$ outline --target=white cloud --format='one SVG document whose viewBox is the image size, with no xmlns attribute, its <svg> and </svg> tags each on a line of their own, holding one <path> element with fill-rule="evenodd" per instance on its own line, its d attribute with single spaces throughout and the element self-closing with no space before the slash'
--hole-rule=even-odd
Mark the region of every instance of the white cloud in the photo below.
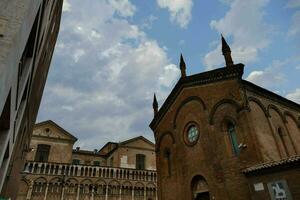
<svg viewBox="0 0 300 200">
<path fill-rule="evenodd" d="M 191 13 L 193 4 L 192 0 L 157 0 L 157 3 L 160 8 L 165 8 L 169 10 L 170 14 L 170 18 L 172 22 L 175 22 L 180 25 L 181 28 L 186 28 L 192 17 Z"/>
<path fill-rule="evenodd" d="M 165 87 L 169 88 L 174 84 L 174 80 L 177 80 L 180 73 L 180 71 L 176 65 L 172 64 L 168 65 L 166 65 L 163 69 L 163 73 L 160 75 L 159 80 L 160 85 L 164 86 Z"/>
<path fill-rule="evenodd" d="M 287 4 L 287 7 L 290 8 L 295 8 L 300 7 L 300 0 L 289 0 Z"/>
<path fill-rule="evenodd" d="M 71 6 L 68 0 L 64 0 L 63 5 L 63 9 L 62 10 L 63 12 L 67 12 L 71 11 Z"/>
<path fill-rule="evenodd" d="M 286 99 L 287 98 L 300 104 L 300 88 L 297 88 L 296 90 L 286 95 Z"/>
<path fill-rule="evenodd" d="M 180 40 L 179 43 L 180 46 L 183 46 L 185 44 L 185 40 Z"/>
<path fill-rule="evenodd" d="M 109 0 L 110 5 L 115 9 L 118 13 L 119 14 L 124 17 L 128 17 L 133 16 L 136 10 L 136 7 L 127 0 Z"/>
<path fill-rule="evenodd" d="M 60 107 L 63 108 L 61 109 L 68 111 L 72 111 L 75 109 L 71 106 L 64 105 Z"/>
<path fill-rule="evenodd" d="M 270 42 L 267 36 L 267 34 L 271 27 L 266 24 L 263 19 L 264 17 L 264 13 L 263 9 L 267 4 L 269 0 L 253 0 L 249 1 L 239 0 L 235 0 L 233 1 L 227 1 L 232 4 L 230 4 L 230 8 L 223 18 L 216 20 L 212 20 L 210 24 L 211 28 L 214 29 L 220 33 L 223 33 L 231 47 L 233 60 L 236 63 L 240 62 L 247 63 L 257 60 L 258 51 L 263 49 L 268 46 L 269 42 Z M 211 50 L 205 57 L 203 62 L 207 67 L 208 69 L 220 67 L 224 62 L 219 44 L 215 49 Z"/>
<path fill-rule="evenodd" d="M 145 19 L 143 23 L 141 26 L 141 28 L 151 29 L 154 21 L 155 21 L 159 18 L 153 15 L 150 15 L 147 19 L 146 17 L 146 21 Z"/>
<path fill-rule="evenodd" d="M 293 15 L 292 19 L 292 23 L 288 31 L 288 36 L 299 36 L 300 32 L 300 10 L 296 11 Z"/>
<path fill-rule="evenodd" d="M 86 146 L 83 148 L 96 148 L 108 141 L 118 141 L 143 134 L 151 140 L 154 134 L 149 130 L 148 125 L 153 117 L 152 104 L 153 92 L 156 92 L 159 100 L 163 100 L 167 95 L 180 74 L 178 68 L 170 62 L 165 49 L 145 34 L 138 26 L 116 15 L 120 11 L 108 1 L 88 0 L 71 0 L 72 11 L 62 17 L 62 23 L 58 41 L 59 47 L 55 51 L 38 119 L 42 120 L 51 119 L 57 122 L 79 138 L 80 144 Z"/>
<path fill-rule="evenodd" d="M 85 53 L 86 52 L 82 49 L 76 49 L 73 55 L 73 58 L 76 63 L 79 61 L 80 57 L 82 57 Z"/>
<path fill-rule="evenodd" d="M 247 77 L 246 80 L 247 80 L 263 87 L 271 89 L 275 89 L 280 85 L 287 80 L 287 78 L 284 72 L 285 68 L 285 67 L 290 65 L 292 61 L 293 60 L 289 58 L 282 61 L 280 60 L 274 60 L 269 66 L 262 70 L 255 70 L 250 73 Z"/>
<path fill-rule="evenodd" d="M 273 85 L 275 84 L 273 83 L 277 83 L 277 84 L 282 82 L 286 79 L 280 75 L 277 75 L 273 73 L 269 70 L 265 70 L 267 71 L 253 71 L 248 75 L 249 76 L 245 79 L 251 82 L 255 83 L 264 87 L 269 87 Z"/>
</svg>

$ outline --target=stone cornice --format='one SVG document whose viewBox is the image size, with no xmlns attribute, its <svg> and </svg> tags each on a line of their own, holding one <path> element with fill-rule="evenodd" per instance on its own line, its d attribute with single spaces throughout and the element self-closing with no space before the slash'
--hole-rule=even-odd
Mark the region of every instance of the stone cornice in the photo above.
<svg viewBox="0 0 300 200">
<path fill-rule="evenodd" d="M 157 125 L 174 102 L 177 97 L 180 93 L 183 88 L 201 85 L 217 82 L 232 79 L 241 79 L 244 71 L 244 65 L 242 64 L 238 64 L 227 67 L 219 68 L 217 69 L 201 73 L 185 77 L 180 78 L 179 80 L 161 107 L 158 112 L 154 117 L 149 126 L 154 131 Z"/>
<path fill-rule="evenodd" d="M 74 144 L 74 140 L 64 138 L 56 137 L 52 137 L 41 135 L 32 135 L 32 139 L 33 138 L 37 140 L 45 140 L 57 142 L 60 143 L 58 142 L 65 143 Z"/>
<path fill-rule="evenodd" d="M 82 155 L 86 155 L 100 157 L 105 158 L 105 157 L 104 155 L 100 155 L 98 151 L 96 152 L 92 151 L 82 150 L 76 151 L 78 150 L 74 149 L 72 151 L 72 155 L 77 155 L 75 154 Z"/>
</svg>

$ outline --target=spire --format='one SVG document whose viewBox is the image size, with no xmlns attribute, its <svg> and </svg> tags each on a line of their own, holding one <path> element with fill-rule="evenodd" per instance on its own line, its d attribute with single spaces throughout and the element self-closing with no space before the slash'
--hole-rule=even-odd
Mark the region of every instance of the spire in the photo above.
<svg viewBox="0 0 300 200">
<path fill-rule="evenodd" d="M 155 93 L 154 92 L 153 105 L 154 117 L 158 112 L 158 104 Z"/>
<path fill-rule="evenodd" d="M 183 58 L 182 53 L 180 56 L 180 63 L 181 77 L 186 77 L 186 65 Z"/>
<path fill-rule="evenodd" d="M 229 46 L 224 38 L 222 34 L 221 33 L 222 47 L 222 54 L 223 54 L 225 59 L 226 65 L 227 66 L 233 65 L 233 63 L 231 55 L 231 50 Z"/>
</svg>

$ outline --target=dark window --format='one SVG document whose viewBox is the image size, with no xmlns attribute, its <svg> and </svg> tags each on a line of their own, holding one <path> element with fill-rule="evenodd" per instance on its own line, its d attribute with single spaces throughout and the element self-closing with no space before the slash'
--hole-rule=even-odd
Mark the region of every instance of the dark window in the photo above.
<svg viewBox="0 0 300 200">
<path fill-rule="evenodd" d="M 169 149 L 165 149 L 164 152 L 164 156 L 167 162 L 167 166 L 168 176 L 171 176 L 171 153 Z"/>
<path fill-rule="evenodd" d="M 237 137 L 236 134 L 235 125 L 233 123 L 229 122 L 227 126 L 227 131 L 229 135 L 229 137 L 232 147 L 234 154 L 237 155 L 239 154 L 239 150 Z"/>
<path fill-rule="evenodd" d="M 10 111 L 11 95 L 9 91 L 9 94 L 6 99 L 5 104 L 0 116 L 0 131 L 9 130 L 10 126 Z"/>
<path fill-rule="evenodd" d="M 113 162 L 114 158 L 112 156 L 110 159 L 110 166 L 113 167 Z"/>
<path fill-rule="evenodd" d="M 136 157 L 136 169 L 143 170 L 145 169 L 145 155 L 141 154 L 137 154 Z"/>
<path fill-rule="evenodd" d="M 288 151 L 286 142 L 285 137 L 286 135 L 283 131 L 281 127 L 279 127 L 278 130 L 278 135 L 280 136 L 281 142 L 283 146 L 284 149 L 283 149 L 286 155 L 287 153 L 288 155 Z"/>
<path fill-rule="evenodd" d="M 40 144 L 39 144 L 37 148 L 36 156 L 35 157 L 35 161 L 42 162 L 47 162 L 48 160 L 48 158 L 50 150 L 50 145 Z"/>
<path fill-rule="evenodd" d="M 78 159 L 73 159 L 72 162 L 73 165 L 79 165 L 80 164 L 80 160 Z"/>
<path fill-rule="evenodd" d="M 96 166 L 100 166 L 100 161 L 93 161 L 93 165 Z"/>
<path fill-rule="evenodd" d="M 4 157 L 0 161 L 0 163 L 2 163 L 0 167 L 0 172 L 3 172 L 4 169 L 7 165 L 8 164 L 10 151 L 9 144 L 11 143 L 7 143 L 3 142 L 6 141 L 7 137 L 9 137 L 8 132 L 9 134 L 10 124 L 10 119 L 11 111 L 10 113 L 11 101 L 11 94 L 9 91 L 9 94 L 6 100 L 4 107 L 2 111 L 0 109 L 0 143 L 2 143 L 0 146 L 0 154 L 4 153 Z"/>
</svg>

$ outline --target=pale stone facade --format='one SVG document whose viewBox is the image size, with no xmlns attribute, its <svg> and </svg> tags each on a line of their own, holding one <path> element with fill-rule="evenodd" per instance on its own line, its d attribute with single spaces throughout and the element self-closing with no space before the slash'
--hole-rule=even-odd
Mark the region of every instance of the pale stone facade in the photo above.
<svg viewBox="0 0 300 200">
<path fill-rule="evenodd" d="M 48 72 L 59 29 L 63 0 L 1 0 L 0 3 L 0 190 L 1 192 L 0 197 L 8 197 L 15 199 L 18 187 L 17 181 L 20 179 L 19 174 L 21 168 L 24 164 L 25 158 L 36 117 Z"/>
<path fill-rule="evenodd" d="M 155 147 L 152 142 L 141 136 L 117 143 L 110 142 L 105 145 L 99 150 L 95 149 L 94 151 L 82 150 L 78 147 L 73 150 L 73 146 L 77 139 L 72 135 L 52 121 L 47 121 L 36 124 L 30 146 L 32 151 L 27 154 L 27 161 L 24 168 L 25 173 L 22 174 L 21 186 L 18 193 L 18 200 L 35 200 L 40 199 L 44 200 L 69 199 L 79 200 L 83 199 L 96 200 L 108 200 L 112 199 L 125 200 L 152 200 L 156 199 L 156 178 Z M 143 161 L 136 161 L 141 157 Z M 44 148 L 47 153 L 42 153 Z"/>
</svg>

